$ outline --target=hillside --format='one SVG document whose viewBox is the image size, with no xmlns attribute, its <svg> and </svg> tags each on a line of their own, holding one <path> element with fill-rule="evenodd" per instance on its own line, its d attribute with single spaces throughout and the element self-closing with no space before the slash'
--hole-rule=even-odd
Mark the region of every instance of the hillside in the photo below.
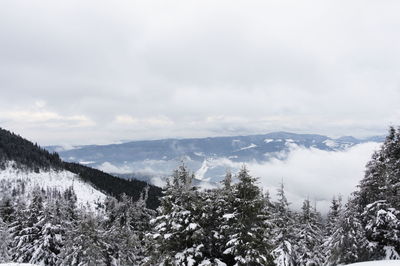
<svg viewBox="0 0 400 266">
<path fill-rule="evenodd" d="M 88 198 L 93 202 L 100 199 L 104 199 L 106 194 L 118 197 L 124 193 L 136 200 L 137 200 L 147 184 L 146 182 L 122 179 L 89 167 L 73 163 L 63 162 L 55 151 L 51 153 L 35 144 L 25 139 L 20 136 L 0 128 L 0 180 L 10 180 L 14 183 L 21 179 L 29 180 L 31 186 L 39 185 L 43 187 L 48 187 L 52 186 L 64 189 L 73 184 L 78 197 L 82 203 Z M 158 198 L 161 194 L 161 189 L 154 186 L 149 186 L 149 197 L 147 202 L 147 206 L 153 209 L 157 207 L 159 203 Z"/>
</svg>

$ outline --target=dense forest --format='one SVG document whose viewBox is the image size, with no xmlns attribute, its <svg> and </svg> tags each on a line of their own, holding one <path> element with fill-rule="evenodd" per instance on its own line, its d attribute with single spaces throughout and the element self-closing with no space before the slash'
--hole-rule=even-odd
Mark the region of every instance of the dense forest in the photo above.
<svg viewBox="0 0 400 266">
<path fill-rule="evenodd" d="M 159 198 L 161 195 L 161 188 L 147 184 L 146 182 L 132 179 L 125 179 L 108 174 L 96 169 L 75 163 L 63 162 L 57 153 L 51 153 L 37 145 L 25 139 L 20 136 L 0 128 L 0 169 L 4 169 L 9 161 L 14 161 L 16 166 L 21 169 L 31 170 L 38 173 L 41 170 L 47 170 L 51 169 L 60 170 L 65 169 L 78 175 L 83 180 L 89 183 L 99 190 L 107 194 L 118 198 L 125 194 L 131 197 L 135 200 L 138 200 L 141 192 L 149 185 L 147 204 L 148 208 L 156 209 L 159 205 Z"/>
<path fill-rule="evenodd" d="M 144 203 L 148 196 L 148 190 L 143 190 L 140 198 L 136 201 L 124 194 L 117 200 L 110 197 L 94 211 L 89 208 L 77 207 L 73 189 L 61 193 L 56 190 L 46 191 L 38 187 L 30 196 L 29 200 L 20 196 L 23 185 L 8 193 L 0 193 L 0 239 L 0 261 L 28 262 L 45 265 L 279 265 L 337 265 L 369 260 L 400 259 L 400 211 L 399 200 L 400 174 L 400 129 L 390 128 L 388 136 L 379 151 L 375 152 L 366 167 L 365 175 L 358 188 L 344 205 L 340 197 L 334 197 L 327 217 L 323 218 L 306 198 L 300 212 L 290 210 L 283 183 L 276 192 L 276 200 L 271 200 L 269 192 L 263 192 L 244 166 L 236 176 L 228 172 L 219 189 L 200 191 L 192 183 L 194 176 L 184 165 L 175 170 L 164 190 L 160 207 L 155 211 L 148 209 Z M 2 182 L 0 191 L 7 191 L 8 182 Z"/>
</svg>

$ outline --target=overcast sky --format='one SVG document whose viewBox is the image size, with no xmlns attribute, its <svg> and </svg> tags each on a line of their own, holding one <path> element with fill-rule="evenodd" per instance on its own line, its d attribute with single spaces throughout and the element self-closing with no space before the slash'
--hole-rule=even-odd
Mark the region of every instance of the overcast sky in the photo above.
<svg viewBox="0 0 400 266">
<path fill-rule="evenodd" d="M 40 144 L 74 144 L 107 143 L 130 139 L 153 139 L 171 137 L 192 137 L 262 133 L 281 130 L 325 134 L 331 136 L 349 135 L 360 136 L 384 134 L 389 125 L 398 125 L 400 118 L 400 1 L 204 1 L 38 1 L 0 1 L 0 127 L 12 130 Z"/>
</svg>

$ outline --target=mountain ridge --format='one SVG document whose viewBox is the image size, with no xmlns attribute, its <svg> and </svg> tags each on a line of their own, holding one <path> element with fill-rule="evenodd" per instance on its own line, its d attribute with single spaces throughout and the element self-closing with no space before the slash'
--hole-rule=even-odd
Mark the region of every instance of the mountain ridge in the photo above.
<svg viewBox="0 0 400 266">
<path fill-rule="evenodd" d="M 148 197 L 147 204 L 149 208 L 155 209 L 159 204 L 158 196 L 161 196 L 161 188 L 154 186 L 142 181 L 136 180 L 129 180 L 114 176 L 97 169 L 75 163 L 63 161 L 56 152 L 50 152 L 16 134 L 4 129 L 0 128 L 0 171 L 3 178 L 6 174 L 1 171 L 5 171 L 9 168 L 10 162 L 13 162 L 12 169 L 19 169 L 28 173 L 30 172 L 38 174 L 51 171 L 58 172 L 67 171 L 73 173 L 84 182 L 88 183 L 94 188 L 105 194 L 119 198 L 122 194 L 126 194 L 137 201 L 144 189 L 149 185 Z"/>
<path fill-rule="evenodd" d="M 152 140 L 131 141 L 118 144 L 78 146 L 74 149 L 70 149 L 58 152 L 65 161 L 72 162 L 78 162 L 125 178 L 135 176 L 139 179 L 148 181 L 154 184 L 163 185 L 156 180 L 150 181 L 152 176 L 164 178 L 184 161 L 190 169 L 201 174 L 201 179 L 211 178 L 213 182 L 217 182 L 221 179 L 229 165 L 229 161 L 236 163 L 265 162 L 274 158 L 283 160 L 292 149 L 296 147 L 311 148 L 329 151 L 341 151 L 358 144 L 371 141 L 376 142 L 383 141 L 384 137 L 377 136 L 368 138 L 360 139 L 348 136 L 333 138 L 318 134 L 301 134 L 281 131 L 261 134 L 237 136 L 197 138 L 185 138 L 181 139 L 175 138 Z M 51 153 L 61 146 L 46 147 Z M 222 159 L 226 162 L 217 162 Z"/>
</svg>

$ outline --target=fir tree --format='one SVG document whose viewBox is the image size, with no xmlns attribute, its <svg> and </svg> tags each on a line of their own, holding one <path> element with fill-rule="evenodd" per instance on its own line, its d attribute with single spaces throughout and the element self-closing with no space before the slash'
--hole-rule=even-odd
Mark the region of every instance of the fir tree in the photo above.
<svg viewBox="0 0 400 266">
<path fill-rule="evenodd" d="M 399 251 L 400 253 L 400 211 L 392 207 L 386 201 L 382 200 L 383 201 L 377 201 L 371 204 L 367 205 L 361 216 L 365 224 L 366 236 L 370 242 L 373 250 L 369 259 L 375 260 L 386 259 L 399 260 L 400 258 Z"/>
<path fill-rule="evenodd" d="M 298 265 L 303 266 L 313 266 L 322 265 L 323 260 L 324 260 L 321 246 L 322 242 L 322 231 L 319 224 L 318 219 L 318 215 L 316 211 L 312 209 L 310 205 L 310 201 L 307 199 L 303 202 L 302 211 L 299 218 L 299 228 L 296 237 L 296 242 L 298 258 L 297 259 Z"/>
<path fill-rule="evenodd" d="M 339 222 L 333 234 L 326 243 L 328 249 L 327 252 L 326 265 L 335 266 L 335 265 L 346 264 L 368 260 L 371 247 L 365 235 L 365 229 L 361 222 L 357 209 L 357 203 L 353 200 L 350 199 L 340 217 Z"/>
<path fill-rule="evenodd" d="M 152 222 L 155 229 L 153 236 L 157 243 L 153 253 L 153 260 L 166 264 L 191 265 L 203 261 L 203 254 L 204 246 L 202 243 L 202 239 L 204 232 L 199 223 L 202 213 L 197 190 L 192 185 L 193 174 L 190 174 L 186 167 L 183 165 L 173 172 L 172 183 L 169 182 L 165 190 L 165 194 L 162 198 L 158 216 Z"/>
<path fill-rule="evenodd" d="M 326 223 L 325 234 L 326 237 L 330 237 L 334 232 L 334 231 L 337 226 L 342 209 L 342 204 L 341 202 L 342 200 L 340 196 L 336 199 L 334 196 L 332 200 L 329 211 L 327 215 L 327 219 Z"/>
<path fill-rule="evenodd" d="M 293 219 L 291 211 L 289 209 L 289 204 L 286 198 L 284 189 L 284 185 L 282 182 L 277 194 L 278 200 L 275 204 L 274 209 L 275 211 L 272 218 L 274 225 L 274 249 L 272 253 L 274 257 L 274 261 L 277 266 L 289 266 L 296 265 L 296 256 L 293 243 L 294 236 L 293 235 Z"/>
<path fill-rule="evenodd" d="M 18 218 L 15 222 L 11 224 L 10 229 L 13 239 L 11 253 L 12 251 L 12 259 L 18 262 L 31 263 L 31 260 L 37 250 L 36 242 L 39 238 L 42 227 L 43 211 L 43 199 L 42 192 L 40 188 L 35 188 L 31 202 L 28 209 L 20 210 Z"/>
<path fill-rule="evenodd" d="M 103 265 L 107 263 L 107 253 L 106 255 L 107 245 L 102 237 L 103 235 L 101 231 L 100 217 L 96 216 L 88 211 L 82 211 L 78 224 L 72 231 L 68 232 L 68 235 L 60 255 L 61 259 L 61 265 L 71 265 L 75 266 L 80 265 Z"/>
<path fill-rule="evenodd" d="M 11 261 L 10 260 L 9 246 L 10 242 L 10 237 L 7 224 L 3 221 L 1 217 L 0 218 L 0 263 L 3 263 Z"/>
<path fill-rule="evenodd" d="M 230 254 L 234 257 L 235 265 L 270 265 L 273 263 L 270 254 L 270 242 L 265 242 L 265 225 L 266 215 L 264 212 L 264 200 L 260 190 L 256 184 L 256 179 L 250 176 L 247 169 L 243 166 L 238 175 L 239 182 L 235 185 L 234 194 L 235 199 L 232 217 L 231 239 L 226 244 L 227 248 L 224 252 L 224 254 Z"/>
</svg>

